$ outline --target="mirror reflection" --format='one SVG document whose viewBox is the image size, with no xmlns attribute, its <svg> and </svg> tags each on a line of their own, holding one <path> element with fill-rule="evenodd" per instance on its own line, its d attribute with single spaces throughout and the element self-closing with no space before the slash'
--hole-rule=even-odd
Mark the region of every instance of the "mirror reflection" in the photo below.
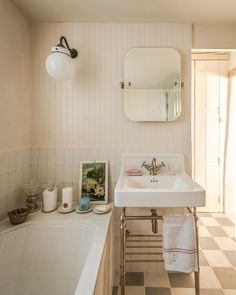
<svg viewBox="0 0 236 295">
<path fill-rule="evenodd" d="M 178 51 L 172 48 L 132 48 L 126 53 L 124 65 L 124 111 L 128 118 L 135 121 L 172 121 L 177 119 L 181 112 L 181 57 Z"/>
</svg>

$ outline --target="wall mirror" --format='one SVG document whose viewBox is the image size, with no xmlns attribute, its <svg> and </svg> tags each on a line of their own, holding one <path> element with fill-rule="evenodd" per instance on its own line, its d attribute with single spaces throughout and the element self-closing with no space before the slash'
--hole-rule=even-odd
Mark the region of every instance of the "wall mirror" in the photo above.
<svg viewBox="0 0 236 295">
<path fill-rule="evenodd" d="M 121 87 L 124 88 L 124 112 L 128 118 L 134 121 L 172 121 L 177 119 L 181 112 L 181 57 L 179 52 L 173 48 L 132 48 L 125 54 L 124 69 L 124 82 L 121 82 Z"/>
</svg>

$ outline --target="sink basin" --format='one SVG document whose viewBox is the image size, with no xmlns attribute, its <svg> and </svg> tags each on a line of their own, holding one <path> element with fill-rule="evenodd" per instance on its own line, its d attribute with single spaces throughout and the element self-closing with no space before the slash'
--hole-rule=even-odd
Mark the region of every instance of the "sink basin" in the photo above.
<svg viewBox="0 0 236 295">
<path fill-rule="evenodd" d="M 131 167 L 137 168 L 139 166 L 134 163 L 140 163 L 148 157 L 137 153 L 137 161 L 134 160 L 134 157 L 132 153 L 132 160 L 129 159 L 129 153 L 123 159 L 121 172 L 115 188 L 115 206 L 120 207 L 200 207 L 205 206 L 205 190 L 199 185 L 189 176 L 185 173 L 184 168 L 184 159 L 182 155 L 177 154 L 170 154 L 169 159 L 167 154 L 155 154 L 155 157 L 161 161 L 165 162 L 167 167 L 171 165 L 175 165 L 175 175 L 171 175 L 164 170 L 163 172 L 155 176 L 152 176 L 145 174 L 141 176 L 126 176 L 126 170 Z M 178 159 L 174 161 L 173 155 Z M 150 158 L 154 156 L 153 154 L 147 158 Z"/>
<path fill-rule="evenodd" d="M 160 189 L 164 190 L 171 189 L 187 189 L 191 188 L 191 185 L 180 176 L 171 176 L 173 175 L 167 176 L 159 175 L 158 177 L 148 176 L 127 176 L 123 178 L 123 188 L 131 189 L 146 190 L 146 189 L 153 190 Z"/>
</svg>

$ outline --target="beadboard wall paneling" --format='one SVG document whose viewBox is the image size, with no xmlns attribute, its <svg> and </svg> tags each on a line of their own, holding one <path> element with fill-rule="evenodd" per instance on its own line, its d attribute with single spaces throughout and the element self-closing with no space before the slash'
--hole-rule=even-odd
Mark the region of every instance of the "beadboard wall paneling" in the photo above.
<svg viewBox="0 0 236 295">
<path fill-rule="evenodd" d="M 186 155 L 188 173 L 190 170 L 191 154 L 190 131 L 190 71 L 191 49 L 191 26 L 187 24 L 105 24 L 83 23 L 76 24 L 54 23 L 31 23 L 32 43 L 32 103 L 33 107 L 32 140 L 33 147 L 76 147 L 84 149 L 121 149 L 136 152 L 143 150 L 156 150 L 160 152 L 180 152 Z M 123 80 L 123 63 L 125 54 L 128 49 L 140 46 L 152 46 L 173 47 L 179 50 L 182 56 L 183 78 L 185 84 L 183 92 L 182 107 L 182 113 L 178 121 L 161 123 L 153 122 L 142 123 L 130 121 L 123 112 L 123 92 L 119 87 L 119 82 Z M 71 47 L 76 48 L 79 53 L 77 64 L 78 70 L 74 80 L 65 82 L 58 82 L 49 77 L 46 72 L 44 64 L 51 47 L 57 43 L 61 35 L 66 36 Z"/>
</svg>

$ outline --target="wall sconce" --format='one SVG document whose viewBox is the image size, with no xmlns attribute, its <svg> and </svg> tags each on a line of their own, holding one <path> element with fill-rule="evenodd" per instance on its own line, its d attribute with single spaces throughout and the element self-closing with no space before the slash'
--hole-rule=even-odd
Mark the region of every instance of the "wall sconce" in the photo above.
<svg viewBox="0 0 236 295">
<path fill-rule="evenodd" d="M 74 73 L 74 64 L 73 59 L 77 57 L 78 53 L 76 49 L 70 49 L 70 48 L 66 39 L 63 35 L 60 38 L 60 42 L 57 46 L 52 47 L 50 55 L 47 57 L 45 65 L 47 71 L 50 76 L 56 80 L 68 80 L 72 78 Z M 62 44 L 64 40 L 66 47 Z"/>
</svg>

